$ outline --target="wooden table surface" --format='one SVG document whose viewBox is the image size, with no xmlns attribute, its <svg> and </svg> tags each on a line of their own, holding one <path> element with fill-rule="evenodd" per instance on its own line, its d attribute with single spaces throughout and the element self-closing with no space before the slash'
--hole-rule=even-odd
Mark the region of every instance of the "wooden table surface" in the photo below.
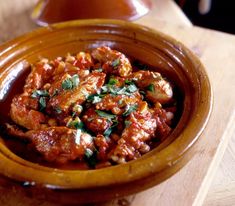
<svg viewBox="0 0 235 206">
<path fill-rule="evenodd" d="M 213 111 L 208 125 L 197 143 L 194 147 L 195 154 L 188 164 L 176 174 L 162 183 L 152 188 L 137 194 L 122 199 L 96 205 L 126 205 L 137 206 L 158 205 L 169 206 L 174 205 L 178 206 L 199 205 L 235 205 L 235 175 L 234 151 L 235 141 L 233 137 L 235 132 L 235 95 L 233 95 L 235 88 L 235 58 L 233 57 L 235 52 L 235 36 L 192 26 L 188 20 L 171 0 L 155 0 L 153 11 L 136 22 L 161 31 L 172 36 L 182 42 L 199 56 L 206 68 L 214 91 L 214 102 Z M 33 29 L 37 27 L 30 19 L 29 15 L 36 0 L 14 0 L 8 1 L 4 0 L 0 0 L 0 42 L 3 42 Z M 22 197 L 15 191 L 6 191 L 0 184 L 0 205 L 17 206 L 26 205 L 33 205 L 54 206 L 54 204 L 42 202 L 36 202 L 27 197 Z M 226 149 L 226 153 L 222 161 L 221 160 Z M 210 186 L 213 180 L 213 187 Z M 216 178 L 212 178 L 216 175 Z"/>
</svg>

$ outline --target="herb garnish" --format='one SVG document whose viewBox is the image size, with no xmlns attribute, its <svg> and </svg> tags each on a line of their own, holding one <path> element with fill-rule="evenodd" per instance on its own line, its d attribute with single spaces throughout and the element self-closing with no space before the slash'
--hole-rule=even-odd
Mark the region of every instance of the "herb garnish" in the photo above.
<svg viewBox="0 0 235 206">
<path fill-rule="evenodd" d="M 93 152 L 91 149 L 87 148 L 85 151 L 84 158 L 87 163 L 89 167 L 94 168 L 95 168 L 97 161 L 97 155 L 98 151 L 95 149 Z"/>
<path fill-rule="evenodd" d="M 112 62 L 112 66 L 115 67 L 117 67 L 120 63 L 120 59 L 118 58 Z"/>
<path fill-rule="evenodd" d="M 118 124 L 118 120 L 117 119 L 113 119 L 115 120 L 112 120 L 112 124 L 111 127 L 108 128 L 104 131 L 103 135 L 107 138 L 109 137 L 113 130 Z"/>
<path fill-rule="evenodd" d="M 77 74 L 73 75 L 72 77 L 65 79 L 62 83 L 62 89 L 67 90 L 71 90 L 78 86 L 79 84 L 79 78 Z"/>
<path fill-rule="evenodd" d="M 44 111 L 46 107 L 46 98 L 44 97 L 40 97 L 39 100 L 39 109 L 40 111 Z"/>
<path fill-rule="evenodd" d="M 112 125 L 105 130 L 103 134 L 106 138 L 109 137 L 113 130 L 118 124 L 117 116 L 113 114 L 107 113 L 100 110 L 95 110 L 97 114 L 101 117 L 105 118 L 112 122 Z"/>
<path fill-rule="evenodd" d="M 101 90 L 101 94 L 98 96 L 103 95 L 108 94 L 108 93 L 115 96 L 118 95 L 124 95 L 131 96 L 132 94 L 133 93 L 137 91 L 138 89 L 134 83 L 134 82 L 127 80 L 125 82 L 126 85 L 122 86 L 124 87 L 118 87 L 115 85 L 117 82 L 117 80 L 112 78 L 111 77 L 107 85 L 102 86 Z"/>
<path fill-rule="evenodd" d="M 62 111 L 60 107 L 55 107 L 54 109 L 57 114 L 63 113 L 62 112 Z"/>
<path fill-rule="evenodd" d="M 49 95 L 48 91 L 44 90 L 34 90 L 31 96 L 32 98 L 45 97 L 49 97 Z"/>
<path fill-rule="evenodd" d="M 136 111 L 138 107 L 137 104 L 133 104 L 135 105 L 127 105 L 125 112 L 124 111 L 123 116 L 127 116 L 131 114 L 132 112 Z"/>
<path fill-rule="evenodd" d="M 59 90 L 57 89 L 56 88 L 51 96 L 51 98 L 58 95 L 59 94 Z"/>
<path fill-rule="evenodd" d="M 103 134 L 105 137 L 109 137 L 112 132 L 113 128 L 112 130 L 112 127 L 110 127 L 106 129 Z"/>
<path fill-rule="evenodd" d="M 125 122 L 125 127 L 129 127 L 131 125 L 131 121 L 125 120 L 124 124 Z"/>
<path fill-rule="evenodd" d="M 83 130 L 84 129 L 84 125 L 82 121 L 78 118 L 75 118 L 75 120 L 71 121 L 68 122 L 67 126 L 71 128 L 79 129 Z"/>
<path fill-rule="evenodd" d="M 71 90 L 73 88 L 73 84 L 71 78 L 67 78 L 69 79 L 65 79 L 62 83 L 62 88 L 65 90 Z"/>
<path fill-rule="evenodd" d="M 99 110 L 95 110 L 95 111 L 99 116 L 104 118 L 111 119 L 116 118 L 116 115 L 104 112 L 104 111 Z"/>
<path fill-rule="evenodd" d="M 108 84 L 109 85 L 114 85 L 119 82 L 117 81 L 119 80 L 113 79 L 115 78 L 110 78 Z"/>
<path fill-rule="evenodd" d="M 155 91 L 155 88 L 153 84 L 152 83 L 147 86 L 147 90 L 153 92 Z"/>
</svg>

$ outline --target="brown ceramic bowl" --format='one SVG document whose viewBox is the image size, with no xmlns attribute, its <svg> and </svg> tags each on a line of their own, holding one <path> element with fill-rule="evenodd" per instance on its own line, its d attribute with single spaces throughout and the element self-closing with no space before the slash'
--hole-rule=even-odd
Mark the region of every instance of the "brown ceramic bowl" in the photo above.
<svg viewBox="0 0 235 206">
<path fill-rule="evenodd" d="M 39 0 L 34 9 L 32 15 L 33 20 L 40 25 L 46 25 L 59 22 L 78 19 L 92 19 L 96 18 L 109 19 L 116 19 L 127 20 L 131 21 L 141 17 L 147 13 L 150 9 L 152 4 L 150 0 L 111 0 L 113 1 L 107 0 L 88 0 L 90 1 L 84 0 L 56 0 L 56 5 L 54 0 Z"/>
<path fill-rule="evenodd" d="M 190 149 L 200 136 L 208 120 L 212 105 L 212 96 L 210 84 L 205 69 L 196 56 L 183 45 L 170 37 L 159 32 L 139 25 L 122 21 L 108 20 L 85 20 L 62 23 L 39 29 L 9 42 L 0 47 L 0 115 L 3 119 L 9 110 L 9 103 L 6 96 L 11 92 L 12 81 L 24 70 L 24 62 L 34 63 L 41 57 L 54 58 L 54 57 L 89 49 L 103 45 L 107 45 L 158 69 L 177 85 L 182 95 L 182 115 L 176 127 L 167 139 L 149 153 L 138 159 L 125 164 L 94 170 L 63 170 L 51 168 L 30 162 L 17 156 L 4 145 L 4 136 L 0 142 L 0 172 L 5 178 L 20 189 L 22 184 L 29 186 L 23 190 L 35 191 L 30 194 L 37 198 L 39 191 L 45 199 L 62 203 L 88 202 L 105 200 L 137 192 L 157 184 L 173 174 L 183 166 L 190 158 L 192 154 Z"/>
</svg>

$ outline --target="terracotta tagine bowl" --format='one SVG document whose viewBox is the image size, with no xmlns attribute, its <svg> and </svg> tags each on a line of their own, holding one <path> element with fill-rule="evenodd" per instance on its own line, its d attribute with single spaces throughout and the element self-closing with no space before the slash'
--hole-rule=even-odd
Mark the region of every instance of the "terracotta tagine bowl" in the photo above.
<svg viewBox="0 0 235 206">
<path fill-rule="evenodd" d="M 80 19 L 90 19 L 94 18 L 117 19 L 127 20 L 131 21 L 137 19 L 146 14 L 147 14 L 151 7 L 151 0 L 111 0 L 113 1 L 107 0 L 68 0 L 39 0 L 34 9 L 32 14 L 32 18 L 40 25 L 45 25 L 53 23 L 71 20 Z"/>
<path fill-rule="evenodd" d="M 0 117 L 1 123 L 5 120 L 9 111 L 9 95 L 14 92 L 13 85 L 19 85 L 24 79 L 25 62 L 34 63 L 41 57 L 52 59 L 58 56 L 64 56 L 68 53 L 74 53 L 105 45 L 120 51 L 127 55 L 158 69 L 179 88 L 182 98 L 182 114 L 176 127 L 170 135 L 158 146 L 150 152 L 138 159 L 124 164 L 93 170 L 63 170 L 44 166 L 28 161 L 14 154 L 5 144 L 6 139 L 2 136 L 0 142 L 0 174 L 6 185 L 12 185 L 24 195 L 30 194 L 32 198 L 42 198 L 43 200 L 69 204 L 74 203 L 101 201 L 123 196 L 144 190 L 161 182 L 178 171 L 193 155 L 191 148 L 200 136 L 208 120 L 212 105 L 212 98 L 211 87 L 205 69 L 196 56 L 183 45 L 172 38 L 162 33 L 136 24 L 115 20 L 84 20 L 82 21 L 74 21 L 52 25 L 34 31 L 0 46 Z"/>
</svg>

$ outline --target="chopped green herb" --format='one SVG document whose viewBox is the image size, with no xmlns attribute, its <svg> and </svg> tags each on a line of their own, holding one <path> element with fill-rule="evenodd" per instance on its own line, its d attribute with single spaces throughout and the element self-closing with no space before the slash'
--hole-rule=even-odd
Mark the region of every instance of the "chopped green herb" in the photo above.
<svg viewBox="0 0 235 206">
<path fill-rule="evenodd" d="M 73 87 L 73 83 L 70 78 L 66 79 L 62 82 L 62 88 L 65 90 L 71 90 Z"/>
<path fill-rule="evenodd" d="M 118 103 L 120 106 L 123 102 L 123 100 L 121 98 L 119 101 L 118 99 Z"/>
<path fill-rule="evenodd" d="M 109 137 L 112 132 L 112 127 L 110 127 L 106 129 L 103 134 L 105 137 Z"/>
<path fill-rule="evenodd" d="M 141 89 L 140 94 L 145 95 L 146 94 L 144 90 L 143 92 Z"/>
<path fill-rule="evenodd" d="M 97 114 L 101 117 L 108 118 L 106 119 L 111 119 L 116 118 L 116 115 L 107 113 L 103 111 L 99 110 L 95 110 Z"/>
<path fill-rule="evenodd" d="M 117 67 L 120 63 L 120 59 L 118 58 L 112 62 L 112 66 L 115 67 Z"/>
<path fill-rule="evenodd" d="M 87 148 L 85 151 L 84 158 L 87 163 L 89 167 L 94 168 L 95 168 L 97 161 L 97 155 L 98 151 L 96 150 L 92 151 L 92 150 Z"/>
<path fill-rule="evenodd" d="M 71 115 L 73 119 L 76 115 L 76 112 L 73 111 Z"/>
<path fill-rule="evenodd" d="M 134 83 L 132 82 L 134 81 L 129 80 L 125 80 L 125 84 L 129 85 Z"/>
<path fill-rule="evenodd" d="M 77 129 L 75 137 L 75 143 L 79 145 L 80 145 L 81 135 L 81 131 L 82 133 L 81 129 Z"/>
<path fill-rule="evenodd" d="M 80 121 L 75 121 L 74 123 L 74 127 L 77 129 L 83 129 L 84 125 L 82 121 L 78 122 Z"/>
<path fill-rule="evenodd" d="M 55 107 L 55 109 L 54 109 L 57 114 L 63 113 L 62 112 L 62 111 L 60 107 Z"/>
<path fill-rule="evenodd" d="M 89 95 L 87 99 L 88 102 L 93 102 L 91 103 L 95 104 L 102 101 L 102 97 L 105 95 L 101 94 L 91 94 L 93 95 Z"/>
<path fill-rule="evenodd" d="M 48 91 L 44 90 L 34 90 L 31 96 L 32 98 L 43 97 L 49 97 L 49 95 Z"/>
<path fill-rule="evenodd" d="M 46 107 L 46 98 L 44 97 L 40 97 L 39 102 L 39 109 L 40 111 L 44 111 Z"/>
<path fill-rule="evenodd" d="M 136 111 L 137 107 L 138 108 L 137 104 L 133 105 L 127 105 L 127 107 L 124 113 L 123 112 L 123 116 L 127 116 L 131 114 L 132 112 Z"/>
<path fill-rule="evenodd" d="M 94 104 L 102 101 L 102 99 L 98 96 L 94 96 L 92 103 Z"/>
<path fill-rule="evenodd" d="M 127 120 L 125 120 L 124 124 L 125 122 L 125 127 L 129 127 L 131 124 L 131 122 Z"/>
<path fill-rule="evenodd" d="M 81 119 L 76 118 L 75 120 L 71 121 L 68 123 L 68 127 L 78 129 L 83 129 L 84 127 L 84 125 L 82 121 L 79 120 Z"/>
<path fill-rule="evenodd" d="M 111 127 L 113 128 L 117 126 L 118 125 L 118 121 L 119 120 L 115 119 L 111 121 L 113 122 L 113 123 Z"/>
<path fill-rule="evenodd" d="M 127 88 L 125 87 L 121 88 L 115 93 L 119 95 L 126 94 L 126 92 Z"/>
<path fill-rule="evenodd" d="M 155 91 L 154 85 L 152 83 L 147 86 L 147 90 L 153 92 Z"/>
<path fill-rule="evenodd" d="M 73 87 L 73 88 L 78 86 L 80 81 L 78 75 L 76 74 L 77 75 L 73 75 L 71 79 Z"/>
<path fill-rule="evenodd" d="M 86 149 L 85 152 L 85 157 L 89 158 L 93 155 L 93 151 L 89 149 Z"/>
<path fill-rule="evenodd" d="M 79 84 L 79 78 L 77 74 L 74 75 L 70 78 L 65 79 L 62 83 L 62 88 L 65 90 L 70 90 L 78 86 Z"/>
<path fill-rule="evenodd" d="M 108 87 L 106 85 L 101 87 L 102 93 L 107 93 L 108 91 Z"/>
<path fill-rule="evenodd" d="M 104 132 L 103 134 L 106 138 L 109 137 L 113 130 L 113 128 L 114 128 L 118 125 L 118 121 L 119 120 L 115 119 L 111 121 L 113 122 L 112 123 L 111 127 L 107 128 Z"/>
<path fill-rule="evenodd" d="M 56 88 L 51 96 L 52 97 L 57 96 L 59 94 L 59 90 L 57 89 Z"/>
<path fill-rule="evenodd" d="M 116 79 L 112 78 L 110 78 L 108 84 L 109 85 L 115 85 L 118 81 Z"/>
<path fill-rule="evenodd" d="M 133 83 L 129 85 L 128 84 L 127 91 L 130 91 L 128 92 L 133 93 L 137 91 L 138 89 L 134 83 Z"/>
<path fill-rule="evenodd" d="M 73 112 L 81 114 L 79 113 L 81 113 L 83 109 L 82 105 L 76 104 L 77 105 L 73 106 Z"/>
</svg>

